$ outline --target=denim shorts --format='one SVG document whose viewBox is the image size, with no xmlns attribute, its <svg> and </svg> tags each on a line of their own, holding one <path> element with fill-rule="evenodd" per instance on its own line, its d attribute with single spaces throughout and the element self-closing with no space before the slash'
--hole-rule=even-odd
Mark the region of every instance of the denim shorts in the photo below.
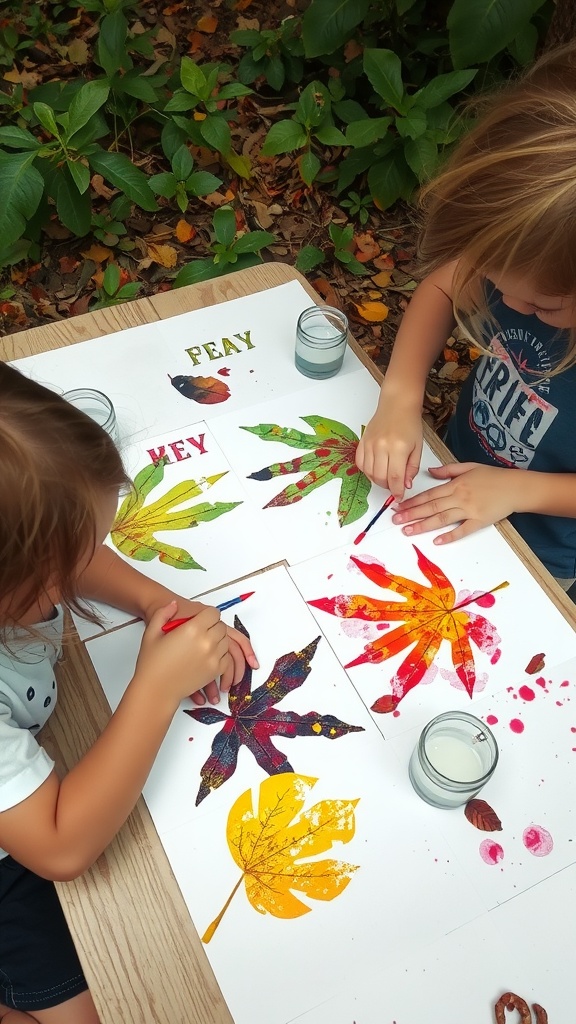
<svg viewBox="0 0 576 1024">
<path fill-rule="evenodd" d="M 0 1002 L 11 1008 L 31 1012 L 56 1006 L 86 990 L 87 984 L 53 883 L 41 878 L 9 857 L 0 860 Z"/>
</svg>

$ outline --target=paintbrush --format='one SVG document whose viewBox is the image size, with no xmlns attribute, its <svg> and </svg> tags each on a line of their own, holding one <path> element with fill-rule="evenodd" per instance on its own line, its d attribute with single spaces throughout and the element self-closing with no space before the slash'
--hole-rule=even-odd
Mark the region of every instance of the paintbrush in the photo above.
<svg viewBox="0 0 576 1024">
<path fill-rule="evenodd" d="M 250 597 L 256 592 L 249 592 L 224 602 L 216 606 L 217 610 L 222 611 L 241 603 Z M 188 617 L 173 619 L 169 621 L 162 626 L 162 632 L 167 633 L 187 622 L 196 616 L 188 616 Z"/>
<path fill-rule="evenodd" d="M 390 495 L 386 500 L 380 509 L 371 520 L 366 527 L 354 540 L 354 544 L 357 545 L 363 540 L 370 529 L 378 520 L 383 513 L 388 509 L 395 499 L 394 500 L 394 495 Z"/>
</svg>

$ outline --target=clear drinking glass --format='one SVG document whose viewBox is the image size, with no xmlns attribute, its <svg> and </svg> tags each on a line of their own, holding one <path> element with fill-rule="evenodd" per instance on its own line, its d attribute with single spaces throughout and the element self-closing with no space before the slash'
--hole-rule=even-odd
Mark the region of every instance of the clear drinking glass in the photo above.
<svg viewBox="0 0 576 1024">
<path fill-rule="evenodd" d="M 328 306 L 313 306 L 304 310 L 299 317 L 296 330 L 295 365 L 302 374 L 315 379 L 323 379 L 335 375 L 341 368 L 347 346 L 348 322 L 347 317 L 338 309 Z"/>
<path fill-rule="evenodd" d="M 438 716 L 426 725 L 412 754 L 409 764 L 409 776 L 414 789 L 422 799 L 436 807 L 451 808 L 464 804 L 478 793 L 492 775 L 498 762 L 498 748 L 494 735 L 482 721 L 465 712 L 453 711 Z"/>
<path fill-rule="evenodd" d="M 118 443 L 118 431 L 115 410 L 111 401 L 104 393 L 94 389 L 85 388 L 69 391 L 63 394 L 64 399 L 94 420 L 109 434 L 114 442 Z"/>
</svg>

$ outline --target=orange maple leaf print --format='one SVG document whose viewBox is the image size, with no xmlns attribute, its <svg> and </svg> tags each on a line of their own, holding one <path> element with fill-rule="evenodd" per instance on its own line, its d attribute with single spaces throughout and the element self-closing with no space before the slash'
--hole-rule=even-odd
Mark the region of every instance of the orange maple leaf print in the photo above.
<svg viewBox="0 0 576 1024">
<path fill-rule="evenodd" d="M 380 663 L 411 647 L 409 652 L 391 679 L 392 693 L 380 697 L 372 706 L 372 710 L 382 713 L 394 711 L 406 694 L 420 682 L 432 664 L 443 642 L 450 643 L 453 666 L 467 693 L 472 697 L 476 680 L 476 671 L 471 643 L 490 656 L 493 664 L 500 656 L 500 639 L 494 626 L 482 615 L 465 608 L 474 601 L 487 605 L 493 603 L 492 593 L 508 585 L 505 581 L 488 592 L 472 594 L 462 602 L 457 601 L 455 589 L 444 573 L 414 545 L 418 567 L 431 586 L 392 574 L 376 558 L 369 561 L 351 555 L 351 560 L 369 580 L 386 590 L 399 594 L 404 600 L 385 601 L 362 595 L 343 595 L 309 601 L 310 605 L 342 618 L 353 618 L 377 622 L 402 622 L 396 628 L 365 645 L 363 652 L 344 667 L 348 668 L 365 663 Z"/>
</svg>

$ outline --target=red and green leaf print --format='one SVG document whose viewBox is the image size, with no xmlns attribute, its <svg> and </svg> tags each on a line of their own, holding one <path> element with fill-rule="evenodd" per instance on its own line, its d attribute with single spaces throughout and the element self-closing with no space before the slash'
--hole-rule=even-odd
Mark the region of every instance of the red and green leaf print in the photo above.
<svg viewBox="0 0 576 1024">
<path fill-rule="evenodd" d="M 239 748 L 243 745 L 250 751 L 261 768 L 270 775 L 294 771 L 286 756 L 274 746 L 273 737 L 323 736 L 329 739 L 336 739 L 348 733 L 363 731 L 363 727 L 349 725 L 330 715 L 319 715 L 316 711 L 301 715 L 295 712 L 279 710 L 274 706 L 288 694 L 302 686 L 310 672 L 312 660 L 320 640 L 319 636 L 301 651 L 290 652 L 277 659 L 268 680 L 251 692 L 252 670 L 247 663 L 242 681 L 232 686 L 228 697 L 229 715 L 211 706 L 184 711 L 187 715 L 206 725 L 222 723 L 222 728 L 214 738 L 210 755 L 200 771 L 202 780 L 196 799 L 196 805 L 230 778 L 235 772 Z M 235 617 L 234 627 L 249 636 L 239 618 Z"/>
<path fill-rule="evenodd" d="M 263 424 L 241 428 L 254 434 L 264 441 L 281 442 L 293 448 L 305 450 L 309 453 L 292 460 L 273 464 L 249 475 L 248 479 L 263 480 L 299 473 L 305 474 L 297 482 L 289 484 L 264 507 L 286 506 L 299 501 L 318 488 L 334 480 L 341 482 L 338 512 L 340 526 L 351 524 L 363 516 L 368 508 L 368 497 L 371 487 L 370 481 L 356 466 L 355 458 L 359 439 L 355 433 L 344 424 L 328 418 L 312 415 L 300 418 L 314 430 L 312 434 L 274 424 Z"/>
<path fill-rule="evenodd" d="M 408 653 L 390 680 L 392 693 L 383 695 L 372 706 L 372 710 L 382 713 L 394 711 L 409 691 L 420 683 L 444 643 L 450 644 L 452 661 L 457 677 L 471 697 L 476 683 L 476 672 L 472 644 L 496 661 L 501 653 L 498 647 L 500 639 L 494 626 L 483 616 L 466 608 L 474 601 L 488 603 L 487 596 L 509 584 L 501 583 L 490 591 L 470 596 L 462 601 L 457 601 L 455 589 L 444 573 L 414 545 L 418 567 L 429 582 L 430 586 L 390 573 L 377 559 L 366 560 L 352 555 L 351 560 L 366 577 L 382 589 L 398 594 L 403 600 L 386 601 L 356 594 L 311 600 L 308 604 L 339 617 L 386 623 L 397 622 L 403 623 L 367 645 L 359 656 L 344 667 L 348 668 L 366 663 L 378 664 L 410 648 Z"/>
</svg>

